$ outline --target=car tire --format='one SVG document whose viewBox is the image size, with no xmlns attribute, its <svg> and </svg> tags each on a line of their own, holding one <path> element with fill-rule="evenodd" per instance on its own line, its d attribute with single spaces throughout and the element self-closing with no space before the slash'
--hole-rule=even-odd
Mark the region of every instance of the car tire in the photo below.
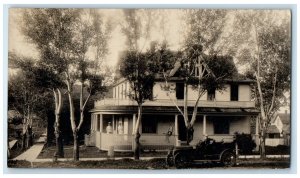
<svg viewBox="0 0 300 178">
<path fill-rule="evenodd" d="M 176 168 L 182 168 L 186 167 L 187 163 L 188 162 L 187 157 L 186 155 L 181 153 L 177 153 L 176 155 L 175 153 L 174 160 L 174 164 Z"/>
<path fill-rule="evenodd" d="M 230 167 L 235 165 L 236 164 L 236 160 L 235 155 L 231 152 L 227 151 L 223 153 L 221 159 L 222 164 L 227 167 Z"/>
</svg>

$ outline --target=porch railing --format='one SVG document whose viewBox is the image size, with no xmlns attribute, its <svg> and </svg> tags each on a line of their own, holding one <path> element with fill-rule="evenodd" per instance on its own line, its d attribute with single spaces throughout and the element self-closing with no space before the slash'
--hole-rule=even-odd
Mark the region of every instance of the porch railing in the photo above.
<svg viewBox="0 0 300 178">
<path fill-rule="evenodd" d="M 131 135 L 117 134 L 113 134 L 101 133 L 100 142 L 101 140 L 100 149 L 104 150 L 108 150 L 111 146 L 113 146 L 115 151 L 131 151 L 132 149 L 132 144 L 133 136 Z"/>
</svg>

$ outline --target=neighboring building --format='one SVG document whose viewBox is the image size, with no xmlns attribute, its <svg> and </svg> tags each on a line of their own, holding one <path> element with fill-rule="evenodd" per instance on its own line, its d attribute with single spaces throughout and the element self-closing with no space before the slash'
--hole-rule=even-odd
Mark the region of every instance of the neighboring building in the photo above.
<svg viewBox="0 0 300 178">
<path fill-rule="evenodd" d="M 284 113 L 279 113 L 271 120 L 271 124 L 269 127 L 267 132 L 266 145 L 272 146 L 283 145 L 290 145 L 290 114 L 286 112 Z"/>
<path fill-rule="evenodd" d="M 251 134 L 258 139 L 258 123 L 257 118 L 258 112 L 255 108 L 255 102 L 251 100 L 251 85 L 253 81 L 248 79 L 239 77 L 238 79 L 230 79 L 225 86 L 225 90 L 206 93 L 200 99 L 197 117 L 194 127 L 194 138 L 190 145 L 194 145 L 207 136 L 218 141 L 224 140 L 226 142 L 232 141 L 235 132 Z M 162 77 L 157 76 L 153 89 L 153 98 L 146 101 L 143 105 L 143 113 L 140 128 L 141 135 L 140 142 L 144 150 L 163 150 L 167 149 L 171 146 L 183 144 L 186 139 L 186 131 L 183 118 L 171 100 L 170 97 L 176 101 L 179 107 L 183 107 L 183 96 L 184 88 L 183 81 L 177 77 L 171 77 L 169 83 L 173 91 L 168 96 L 166 91 L 163 90 L 165 83 Z M 91 131 L 90 135 L 86 135 L 86 144 L 97 147 L 102 150 L 108 150 L 112 145 L 115 151 L 132 151 L 134 141 L 133 130 L 137 117 L 137 105 L 135 101 L 131 100 L 128 96 L 130 92 L 130 86 L 127 80 L 121 79 L 111 88 L 113 92 L 112 98 L 107 98 L 95 102 L 94 107 L 91 111 Z M 193 90 L 190 85 L 188 88 L 188 108 L 189 114 L 192 114 L 193 107 L 197 96 L 197 91 Z"/>
</svg>

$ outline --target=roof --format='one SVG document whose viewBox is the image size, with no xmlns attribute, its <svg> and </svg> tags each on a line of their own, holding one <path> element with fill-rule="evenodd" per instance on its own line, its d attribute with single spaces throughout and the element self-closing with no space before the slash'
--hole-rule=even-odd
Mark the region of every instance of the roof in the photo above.
<svg viewBox="0 0 300 178">
<path fill-rule="evenodd" d="M 280 132 L 276 126 L 274 125 L 270 125 L 267 131 L 267 133 L 280 133 Z"/>
<path fill-rule="evenodd" d="M 198 110 L 198 114 L 203 115 L 203 114 L 216 115 L 222 116 L 225 115 L 234 115 L 239 116 L 252 115 L 256 115 L 260 112 L 256 109 L 250 109 L 230 108 L 205 108 L 199 107 Z M 113 113 L 126 114 L 130 114 L 137 113 L 137 106 L 100 106 L 92 109 L 90 112 L 102 112 Z M 144 106 L 143 109 L 143 114 L 154 114 L 158 113 L 163 114 L 180 114 L 178 110 L 175 106 Z M 193 107 L 189 107 L 188 111 L 191 115 L 193 111 Z"/>
<path fill-rule="evenodd" d="M 277 114 L 278 118 L 279 116 L 283 124 L 288 125 L 290 125 L 290 119 L 291 121 L 290 114 L 288 113 L 281 113 Z"/>
<path fill-rule="evenodd" d="M 8 114 L 8 119 L 12 119 L 16 117 L 20 117 L 21 119 L 22 115 L 20 113 L 15 110 L 8 110 L 7 116 Z"/>
</svg>

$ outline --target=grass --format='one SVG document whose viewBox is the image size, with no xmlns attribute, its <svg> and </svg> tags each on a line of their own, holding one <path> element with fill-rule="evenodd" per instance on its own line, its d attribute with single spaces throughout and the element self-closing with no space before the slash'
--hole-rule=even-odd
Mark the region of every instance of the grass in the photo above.
<svg viewBox="0 0 300 178">
<path fill-rule="evenodd" d="M 95 147 L 80 146 L 79 152 L 80 158 L 106 158 L 107 156 L 107 151 L 102 151 Z M 56 147 L 52 146 L 53 147 L 45 147 L 39 155 L 37 159 L 47 159 L 51 158 L 52 159 L 56 151 Z M 167 153 L 168 152 L 143 152 L 142 151 L 141 156 L 145 157 L 160 156 L 164 157 Z M 65 146 L 64 149 L 64 157 L 67 158 L 72 158 L 73 156 L 73 146 Z M 115 157 L 133 157 L 133 152 L 114 152 Z"/>
<path fill-rule="evenodd" d="M 92 161 L 76 161 L 78 162 L 70 161 L 46 162 L 36 163 L 38 162 L 32 163 L 25 161 L 8 161 L 8 167 L 13 168 L 65 168 L 88 169 L 142 169 L 146 170 L 157 169 L 176 169 L 173 167 L 170 168 L 166 166 L 164 159 L 160 158 L 153 159 L 149 160 L 135 160 L 124 158 L 126 159 L 118 160 Z M 273 159 L 265 160 L 252 160 L 248 160 L 239 162 L 240 164 L 234 167 L 224 167 L 219 164 L 212 164 L 210 163 L 194 165 L 190 165 L 187 169 L 247 169 L 251 168 L 256 169 L 269 168 L 273 169 L 284 168 L 289 168 L 290 165 L 289 160 L 284 159 L 278 160 Z"/>
<path fill-rule="evenodd" d="M 35 163 L 31 164 L 30 162 L 24 161 L 8 161 L 8 167 L 13 168 L 72 168 L 93 169 L 166 169 L 165 161 L 164 159 L 142 160 L 138 160 L 126 159 L 127 158 L 120 160 L 116 160 L 94 161 L 81 161 L 73 162 L 75 161 L 53 162 L 47 162 Z"/>
</svg>

